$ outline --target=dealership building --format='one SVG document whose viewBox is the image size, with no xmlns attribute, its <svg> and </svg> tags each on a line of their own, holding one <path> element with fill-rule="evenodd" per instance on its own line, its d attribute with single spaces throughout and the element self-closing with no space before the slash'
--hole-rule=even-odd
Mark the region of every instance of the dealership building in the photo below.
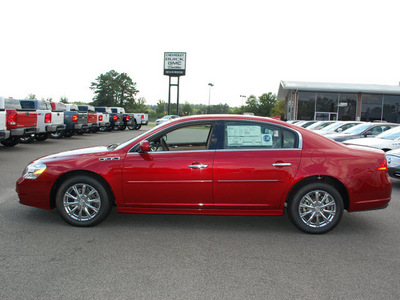
<svg viewBox="0 0 400 300">
<path fill-rule="evenodd" d="M 285 116 L 286 120 L 350 120 L 373 121 L 385 121 L 389 122 L 400 123 L 400 86 L 361 84 L 326 83 L 312 82 L 281 81 L 277 97 L 280 100 L 285 100 L 286 107 Z"/>
</svg>

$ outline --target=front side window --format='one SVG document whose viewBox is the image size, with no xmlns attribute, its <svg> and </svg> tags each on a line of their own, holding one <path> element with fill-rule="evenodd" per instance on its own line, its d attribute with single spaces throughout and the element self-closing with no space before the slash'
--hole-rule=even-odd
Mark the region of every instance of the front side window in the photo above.
<svg viewBox="0 0 400 300">
<path fill-rule="evenodd" d="M 192 125 L 179 128 L 168 132 L 161 135 L 157 135 L 148 139 L 150 144 L 150 152 L 169 151 L 198 151 L 205 150 L 209 149 L 211 138 L 213 125 L 209 124 L 202 124 L 200 125 Z"/>
<path fill-rule="evenodd" d="M 297 140 L 297 136 L 293 131 L 277 126 L 266 124 L 239 122 L 227 122 L 225 128 L 224 149 L 272 149 L 293 148 L 297 148 L 298 141 Z"/>
</svg>

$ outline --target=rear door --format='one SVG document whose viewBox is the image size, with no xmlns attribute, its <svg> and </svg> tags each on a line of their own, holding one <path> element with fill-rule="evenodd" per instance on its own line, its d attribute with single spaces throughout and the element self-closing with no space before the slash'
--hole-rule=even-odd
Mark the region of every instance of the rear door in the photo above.
<svg viewBox="0 0 400 300">
<path fill-rule="evenodd" d="M 301 142 L 300 135 L 296 132 L 277 125 L 247 121 L 233 121 L 225 123 L 223 133 L 223 142 L 216 152 L 214 162 L 214 197 L 216 209 L 254 211 L 255 214 L 260 210 L 281 210 L 282 197 L 296 175 L 301 159 Z"/>
</svg>

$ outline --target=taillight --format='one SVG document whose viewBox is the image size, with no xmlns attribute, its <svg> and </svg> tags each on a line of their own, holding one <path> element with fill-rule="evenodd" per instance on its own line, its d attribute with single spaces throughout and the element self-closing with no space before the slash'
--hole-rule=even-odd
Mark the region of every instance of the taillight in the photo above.
<svg viewBox="0 0 400 300">
<path fill-rule="evenodd" d="M 380 171 L 387 171 L 388 167 L 387 166 L 387 162 L 385 158 L 384 160 L 380 165 L 377 170 Z"/>
<path fill-rule="evenodd" d="M 117 115 L 114 115 L 113 118 L 114 121 L 117 121 Z"/>
<path fill-rule="evenodd" d="M 144 119 L 144 115 L 141 115 L 141 119 Z"/>
<path fill-rule="evenodd" d="M 73 115 L 72 118 L 72 122 L 77 122 L 78 120 L 78 115 Z"/>
<path fill-rule="evenodd" d="M 51 123 L 52 121 L 52 114 L 50 113 L 46 113 L 45 116 L 45 123 Z"/>
<path fill-rule="evenodd" d="M 103 115 L 99 115 L 99 121 L 103 121 Z"/>
<path fill-rule="evenodd" d="M 130 117 L 127 115 L 126 118 L 127 122 L 128 121 Z"/>
<path fill-rule="evenodd" d="M 15 112 L 10 112 L 7 117 L 8 118 L 7 121 L 8 125 L 16 125 L 17 123 L 17 113 Z"/>
</svg>

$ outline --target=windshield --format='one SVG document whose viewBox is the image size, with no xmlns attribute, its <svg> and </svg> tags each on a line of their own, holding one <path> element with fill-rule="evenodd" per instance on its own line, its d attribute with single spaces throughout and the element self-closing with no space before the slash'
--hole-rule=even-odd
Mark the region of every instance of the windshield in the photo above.
<svg viewBox="0 0 400 300">
<path fill-rule="evenodd" d="M 322 129 L 320 130 L 324 131 L 328 131 L 326 132 L 333 131 L 337 128 L 343 125 L 343 122 L 335 122 L 337 123 L 330 124 L 330 125 L 325 127 Z"/>
<path fill-rule="evenodd" d="M 165 126 L 167 126 L 168 123 L 167 123 L 157 126 L 150 130 L 145 132 L 140 135 L 133 138 L 119 145 L 115 149 L 117 150 L 122 148 L 132 143 L 132 147 L 133 146 L 135 145 L 134 141 L 139 139 L 143 137 L 145 135 L 161 128 Z"/>
<path fill-rule="evenodd" d="M 161 119 L 168 119 L 172 117 L 168 115 L 166 116 L 165 116 Z"/>
<path fill-rule="evenodd" d="M 400 137 L 400 127 L 395 127 L 380 134 L 375 137 L 378 138 L 385 139 L 394 140 Z"/>
<path fill-rule="evenodd" d="M 372 126 L 370 125 L 372 124 L 360 124 L 346 130 L 341 133 L 346 134 L 354 134 L 354 135 L 362 133 L 362 132 Z"/>
</svg>

